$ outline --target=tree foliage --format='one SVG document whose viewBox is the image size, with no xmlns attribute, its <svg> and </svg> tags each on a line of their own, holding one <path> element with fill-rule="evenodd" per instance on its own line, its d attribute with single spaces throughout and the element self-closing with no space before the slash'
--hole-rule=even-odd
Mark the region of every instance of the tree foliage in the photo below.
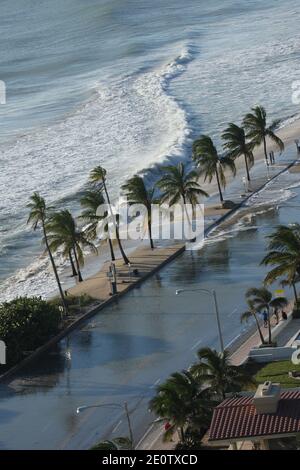
<svg viewBox="0 0 300 470">
<path fill-rule="evenodd" d="M 36 297 L 30 298 L 24 297 L 20 297 L 8 302 L 0 304 L 0 339 L 6 343 L 7 365 L 11 366 L 17 363 L 24 357 L 24 353 L 34 350 L 45 343 L 52 336 L 58 333 L 61 316 L 58 307 Z"/>
</svg>

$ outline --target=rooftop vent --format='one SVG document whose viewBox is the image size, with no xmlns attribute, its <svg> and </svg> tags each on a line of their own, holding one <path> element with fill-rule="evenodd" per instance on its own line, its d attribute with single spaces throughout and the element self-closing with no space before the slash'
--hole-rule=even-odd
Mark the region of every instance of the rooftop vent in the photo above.
<svg viewBox="0 0 300 470">
<path fill-rule="evenodd" d="M 280 396 L 281 391 L 280 384 L 274 384 L 269 381 L 259 386 L 254 397 L 253 402 L 254 405 L 258 414 L 272 414 L 277 412 Z"/>
</svg>

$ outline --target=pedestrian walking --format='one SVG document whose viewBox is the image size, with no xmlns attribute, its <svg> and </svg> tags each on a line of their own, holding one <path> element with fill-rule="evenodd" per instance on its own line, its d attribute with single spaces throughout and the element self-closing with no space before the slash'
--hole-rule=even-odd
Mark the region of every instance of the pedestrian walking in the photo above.
<svg viewBox="0 0 300 470">
<path fill-rule="evenodd" d="M 263 312 L 263 316 L 264 326 L 266 328 L 268 328 L 268 314 L 266 310 Z"/>
</svg>

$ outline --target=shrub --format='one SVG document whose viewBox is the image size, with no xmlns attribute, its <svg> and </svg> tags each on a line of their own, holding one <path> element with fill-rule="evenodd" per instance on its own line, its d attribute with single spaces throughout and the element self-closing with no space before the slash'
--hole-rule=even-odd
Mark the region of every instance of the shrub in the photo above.
<svg viewBox="0 0 300 470">
<path fill-rule="evenodd" d="M 58 332 L 61 317 L 59 309 L 55 306 L 37 297 L 31 298 L 23 297 L 13 299 L 13 301 L 0 304 L 0 339 L 6 343 L 6 353 L 7 365 L 10 367 L 20 361 L 23 357 L 25 351 L 32 351 L 42 345 L 52 336 Z"/>
<path fill-rule="evenodd" d="M 76 313 L 80 312 L 83 308 L 87 307 L 96 301 L 95 300 L 95 299 L 87 294 L 83 294 L 79 296 L 68 295 L 65 299 L 68 306 L 70 312 Z M 61 301 L 60 297 L 56 297 L 48 301 L 52 304 L 50 305 L 61 306 Z"/>
</svg>

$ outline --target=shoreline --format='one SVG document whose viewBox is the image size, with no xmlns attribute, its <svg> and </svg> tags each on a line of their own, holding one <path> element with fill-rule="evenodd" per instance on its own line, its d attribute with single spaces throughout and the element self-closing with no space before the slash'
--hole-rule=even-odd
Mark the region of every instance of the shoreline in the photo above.
<svg viewBox="0 0 300 470">
<path fill-rule="evenodd" d="M 108 306 L 117 301 L 123 296 L 140 285 L 169 263 L 182 254 L 185 250 L 185 245 L 175 245 L 161 248 L 157 248 L 153 251 L 148 247 L 142 247 L 134 252 L 138 262 L 132 264 L 132 269 L 139 268 L 139 274 L 137 278 L 132 279 L 132 274 L 128 272 L 128 267 L 123 265 L 122 260 L 118 259 L 116 263 L 118 266 L 118 276 L 121 280 L 121 289 L 119 284 L 118 287 L 119 292 L 115 296 L 110 296 L 109 291 L 109 287 L 105 269 L 107 262 L 105 262 L 101 270 L 93 276 L 69 289 L 68 293 L 75 296 L 79 296 L 85 293 L 89 295 L 96 292 L 101 303 L 95 306 L 77 318 L 57 335 L 20 362 L 8 370 L 0 376 L 0 383 L 8 381 L 24 367 L 38 358 L 88 319 L 101 311 Z M 205 238 L 212 231 L 223 224 L 228 219 L 236 214 L 247 202 L 251 197 L 263 190 L 270 181 L 274 180 L 294 166 L 299 160 L 297 158 L 285 166 L 269 179 L 265 179 L 263 183 L 258 186 L 257 189 L 248 195 L 238 204 L 232 209 L 230 209 L 207 227 L 204 232 Z M 100 275 L 104 281 L 104 285 L 100 290 L 99 279 Z M 156 254 L 161 255 L 163 259 L 154 260 Z M 143 264 L 148 266 L 141 271 Z M 172 253 L 167 253 L 169 249 Z M 107 296 L 103 300 L 103 295 Z"/>
<path fill-rule="evenodd" d="M 206 200 L 202 201 L 205 206 L 205 217 L 219 216 L 223 216 L 227 214 L 230 209 L 224 209 L 219 201 L 220 200 L 214 201 L 215 197 L 218 197 L 218 189 L 217 184 L 214 180 L 210 183 L 204 182 L 204 178 L 199 180 L 201 184 L 202 189 L 209 193 L 209 197 L 206 204 Z M 295 139 L 300 136 L 300 117 L 298 120 L 278 130 L 277 133 L 284 142 L 285 146 L 285 149 L 283 153 L 293 144 Z M 109 258 L 109 251 L 108 247 L 103 245 L 98 247 L 101 255 L 89 254 L 86 257 L 86 267 L 82 270 L 85 275 L 85 268 L 88 272 L 88 277 L 94 275 L 98 272 L 98 269 L 93 269 L 93 264 L 101 257 L 108 258 L 100 262 L 100 266 L 103 266 Z M 225 172 L 227 183 L 226 188 L 228 189 L 235 180 L 241 180 L 244 175 L 245 177 L 245 167 L 243 157 L 236 160 L 237 175 L 234 178 L 231 173 Z M 255 162 L 252 171 L 260 164 L 264 163 L 264 150 L 262 144 L 254 150 Z M 67 290 L 75 286 L 70 277 L 66 273 L 71 268 L 67 265 L 63 267 L 64 282 Z M 139 247 L 142 241 L 138 241 L 134 246 L 126 247 L 125 248 L 126 253 L 130 254 Z M 269 151 L 273 150 L 278 160 L 279 152 L 276 153 L 276 146 L 271 142 L 267 141 L 268 149 Z M 56 295 L 52 291 L 46 298 L 52 298 Z M 226 189 L 225 191 L 225 200 L 226 198 Z M 117 248 L 117 256 L 119 252 Z M 295 154 L 296 152 L 296 145 L 295 147 Z"/>
<path fill-rule="evenodd" d="M 20 287 L 20 291 L 18 295 L 25 295 L 21 292 L 29 291 L 31 296 L 40 294 L 46 299 L 54 298 L 57 295 L 48 262 L 41 253 L 35 257 L 33 263 L 17 270 L 8 277 L 1 280 L 1 285 L 4 290 L 9 289 L 10 281 L 16 286 L 16 291 L 18 291 L 18 283 Z M 205 205 L 205 216 L 210 217 L 225 215 L 226 209 L 221 208 L 218 198 L 218 191 L 216 182 L 206 183 L 201 178 L 199 181 L 204 190 L 209 193 L 209 199 L 203 201 Z M 85 278 L 95 274 L 101 266 L 103 266 L 109 257 L 109 248 L 105 245 L 99 245 L 99 255 L 87 253 L 85 266 L 82 271 Z M 293 144 L 296 138 L 300 137 L 300 118 L 295 121 L 277 130 L 278 136 L 284 141 L 286 150 Z M 70 268 L 68 262 L 63 262 L 59 267 L 62 279 L 63 288 L 68 289 L 74 286 L 73 278 L 70 275 Z M 234 180 L 241 180 L 245 175 L 245 171 L 243 158 L 236 159 L 237 174 L 235 178 L 227 172 L 226 175 L 228 189 Z M 45 272 L 44 279 L 36 279 L 40 287 L 46 284 L 53 284 L 53 289 L 36 292 L 33 286 L 37 284 L 33 281 L 38 271 Z M 264 161 L 264 156 L 263 147 L 261 146 L 254 150 L 255 162 L 252 171 L 260 164 Z M 276 155 L 276 160 L 278 160 L 278 153 L 273 143 L 267 142 L 268 146 L 268 151 L 274 150 Z M 139 246 L 139 243 L 131 244 L 126 250 L 130 253 Z M 8 290 L 8 294 L 4 296 L 5 300 L 9 300 L 13 297 Z M 45 266 L 38 269 L 33 266 L 38 263 L 41 262 Z M 26 289 L 26 283 L 30 284 Z M 30 291 L 32 286 L 33 287 L 32 294 Z M 226 189 L 225 191 L 225 200 L 226 198 Z"/>
</svg>

